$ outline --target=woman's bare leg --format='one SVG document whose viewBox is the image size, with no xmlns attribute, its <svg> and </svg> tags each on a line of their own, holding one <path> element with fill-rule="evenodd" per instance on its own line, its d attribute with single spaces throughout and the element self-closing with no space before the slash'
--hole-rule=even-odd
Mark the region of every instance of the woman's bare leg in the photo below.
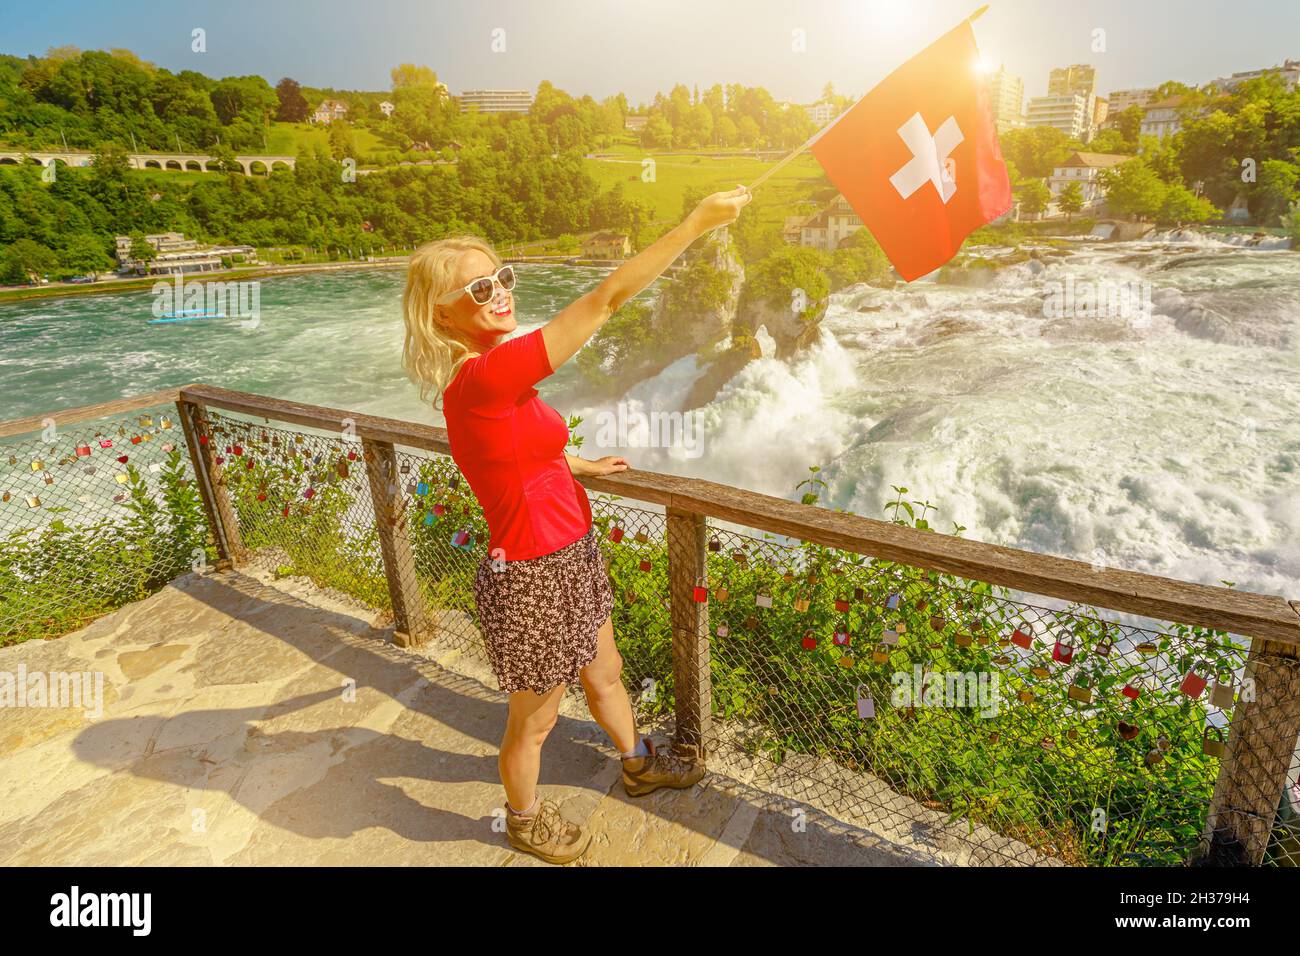
<svg viewBox="0 0 1300 956">
<path fill-rule="evenodd" d="M 534 802 L 540 766 L 540 752 L 545 739 L 557 721 L 559 705 L 566 686 L 562 684 L 541 695 L 528 690 L 519 691 L 509 695 L 507 727 L 500 747 L 499 770 L 510 806 L 517 811 L 529 810 Z"/>
<path fill-rule="evenodd" d="M 639 741 L 631 705 L 621 678 L 623 662 L 615 644 L 612 618 L 607 618 L 598 631 L 598 651 L 594 660 L 580 671 L 581 683 L 585 692 L 589 709 L 594 718 L 607 733 L 620 753 L 629 753 L 635 749 Z"/>
</svg>

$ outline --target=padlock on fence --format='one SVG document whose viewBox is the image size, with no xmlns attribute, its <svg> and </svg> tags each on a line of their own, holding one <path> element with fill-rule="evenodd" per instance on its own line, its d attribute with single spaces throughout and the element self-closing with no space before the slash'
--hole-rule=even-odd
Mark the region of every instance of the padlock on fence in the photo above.
<svg viewBox="0 0 1300 956">
<path fill-rule="evenodd" d="M 1204 754 L 1218 758 L 1224 757 L 1226 750 L 1225 736 L 1221 728 L 1207 725 L 1203 734 L 1202 749 Z M 1211 740 L 1211 734 L 1215 736 Z"/>
<path fill-rule="evenodd" d="M 1231 709 L 1235 703 L 1235 694 L 1236 688 L 1233 682 L 1233 675 L 1231 671 L 1221 671 L 1216 679 L 1216 683 L 1211 693 L 1211 704 L 1221 710 Z M 1223 678 L 1226 673 L 1226 680 Z"/>
<path fill-rule="evenodd" d="M 1092 688 L 1085 683 L 1083 677 L 1070 685 L 1067 692 L 1069 698 L 1078 702 L 1086 704 L 1091 703 L 1092 697 Z"/>
<path fill-rule="evenodd" d="M 707 580 L 703 577 L 698 577 L 693 588 L 692 598 L 695 603 L 707 603 L 708 599 L 708 593 Z"/>
<path fill-rule="evenodd" d="M 856 690 L 857 699 L 856 702 L 857 713 L 859 718 L 864 720 L 874 718 L 876 715 L 874 700 L 863 684 L 858 684 Z"/>
<path fill-rule="evenodd" d="M 1207 685 L 1206 679 L 1197 674 L 1194 669 L 1189 669 L 1179 686 L 1179 690 L 1184 694 L 1193 699 L 1199 699 Z"/>
</svg>

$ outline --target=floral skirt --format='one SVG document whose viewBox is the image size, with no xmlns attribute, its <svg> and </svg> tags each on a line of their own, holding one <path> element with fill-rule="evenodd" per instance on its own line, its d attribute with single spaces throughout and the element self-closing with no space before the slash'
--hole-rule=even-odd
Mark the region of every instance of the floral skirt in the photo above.
<svg viewBox="0 0 1300 956">
<path fill-rule="evenodd" d="M 490 664 L 502 691 L 510 693 L 526 689 L 542 694 L 561 684 L 577 683 L 580 669 L 593 661 L 597 652 L 597 632 L 613 609 L 613 593 L 594 527 L 582 538 L 550 554 L 528 559 L 499 562 L 495 567 L 489 555 L 479 563 L 474 586 L 477 612 Z"/>
</svg>

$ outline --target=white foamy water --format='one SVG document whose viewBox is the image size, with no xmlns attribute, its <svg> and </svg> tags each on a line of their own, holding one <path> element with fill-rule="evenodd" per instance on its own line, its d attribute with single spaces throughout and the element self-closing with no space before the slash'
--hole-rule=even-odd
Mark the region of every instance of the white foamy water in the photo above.
<svg viewBox="0 0 1300 956">
<path fill-rule="evenodd" d="M 1297 596 L 1300 586 L 1300 256 L 1284 251 L 1149 242 L 1080 245 L 1068 258 L 1010 266 L 986 289 L 963 289 L 922 282 L 890 292 L 860 287 L 834 297 L 819 342 L 790 366 L 767 357 L 752 363 L 703 410 L 705 454 L 693 460 L 674 448 L 599 449 L 583 446 L 587 455 L 622 453 L 638 467 L 704 477 L 787 497 L 815 463 L 831 487 L 822 504 L 881 518 L 893 484 L 938 505 L 940 531 L 960 520 L 967 537 L 1211 583 L 1229 579 L 1242 588 Z M 1068 272 L 1076 281 L 1149 282 L 1153 308 L 1150 317 L 1046 318 L 1042 304 L 1050 282 L 1063 282 Z M 673 407 L 697 374 L 689 357 L 631 392 L 630 403 L 639 410 Z"/>
</svg>

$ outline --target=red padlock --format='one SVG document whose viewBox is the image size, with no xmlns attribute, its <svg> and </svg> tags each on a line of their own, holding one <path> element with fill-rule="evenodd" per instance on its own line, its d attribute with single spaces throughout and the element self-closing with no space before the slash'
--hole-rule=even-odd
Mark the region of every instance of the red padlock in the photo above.
<svg viewBox="0 0 1300 956">
<path fill-rule="evenodd" d="M 441 503 L 435 503 L 433 506 L 433 514 L 440 517 L 446 513 L 446 506 Z"/>
<path fill-rule="evenodd" d="M 651 570 L 651 562 L 647 559 L 642 559 L 639 563 L 639 570 L 643 572 L 647 572 Z"/>
<path fill-rule="evenodd" d="M 233 448 L 233 454 L 236 456 L 243 456 L 243 448 L 239 445 L 234 445 Z"/>
<path fill-rule="evenodd" d="M 849 609 L 849 603 L 847 599 L 841 597 L 835 600 L 835 610 L 839 613 L 846 613 Z"/>
<path fill-rule="evenodd" d="M 1073 656 L 1074 650 L 1073 646 L 1064 643 L 1059 640 L 1055 642 L 1052 658 L 1054 661 L 1065 664 L 1071 663 Z"/>
<path fill-rule="evenodd" d="M 1132 700 L 1137 700 L 1140 695 L 1140 689 L 1131 684 L 1126 684 L 1121 693 L 1126 697 Z"/>
<path fill-rule="evenodd" d="M 104 439 L 99 442 L 100 447 L 105 449 L 113 447 L 113 443 L 111 439 Z M 201 436 L 201 442 L 206 443 L 204 438 Z"/>
<path fill-rule="evenodd" d="M 309 500 L 314 497 L 316 491 L 312 488 L 307 488 L 304 493 L 304 497 Z"/>
<path fill-rule="evenodd" d="M 838 646 L 849 646 L 851 643 L 851 636 L 847 630 L 836 630 L 833 635 L 833 643 Z"/>
<path fill-rule="evenodd" d="M 706 603 L 708 599 L 708 590 L 707 586 L 697 585 L 693 589 L 693 600 L 697 603 Z"/>
<path fill-rule="evenodd" d="M 623 539 L 625 532 L 620 526 L 615 526 L 610 530 L 609 539 L 614 543 L 619 543 Z"/>
<path fill-rule="evenodd" d="M 810 631 L 805 633 L 801 643 L 803 648 L 809 650 L 814 650 L 817 646 L 817 639 Z"/>
<path fill-rule="evenodd" d="M 1182 680 L 1179 688 L 1182 693 L 1194 699 L 1198 699 L 1204 691 L 1207 685 L 1206 679 L 1198 675 L 1193 670 L 1189 670 Z"/>
<path fill-rule="evenodd" d="M 1018 628 L 1013 631 L 1011 642 L 1017 646 L 1027 650 L 1031 649 L 1033 641 L 1032 635 Z"/>
<path fill-rule="evenodd" d="M 123 456 L 118 456 L 117 461 L 124 464 L 128 462 L 130 456 L 122 455 Z"/>
<path fill-rule="evenodd" d="M 89 446 L 83 444 L 76 447 L 76 455 L 79 457 L 88 457 L 91 453 Z"/>
</svg>

